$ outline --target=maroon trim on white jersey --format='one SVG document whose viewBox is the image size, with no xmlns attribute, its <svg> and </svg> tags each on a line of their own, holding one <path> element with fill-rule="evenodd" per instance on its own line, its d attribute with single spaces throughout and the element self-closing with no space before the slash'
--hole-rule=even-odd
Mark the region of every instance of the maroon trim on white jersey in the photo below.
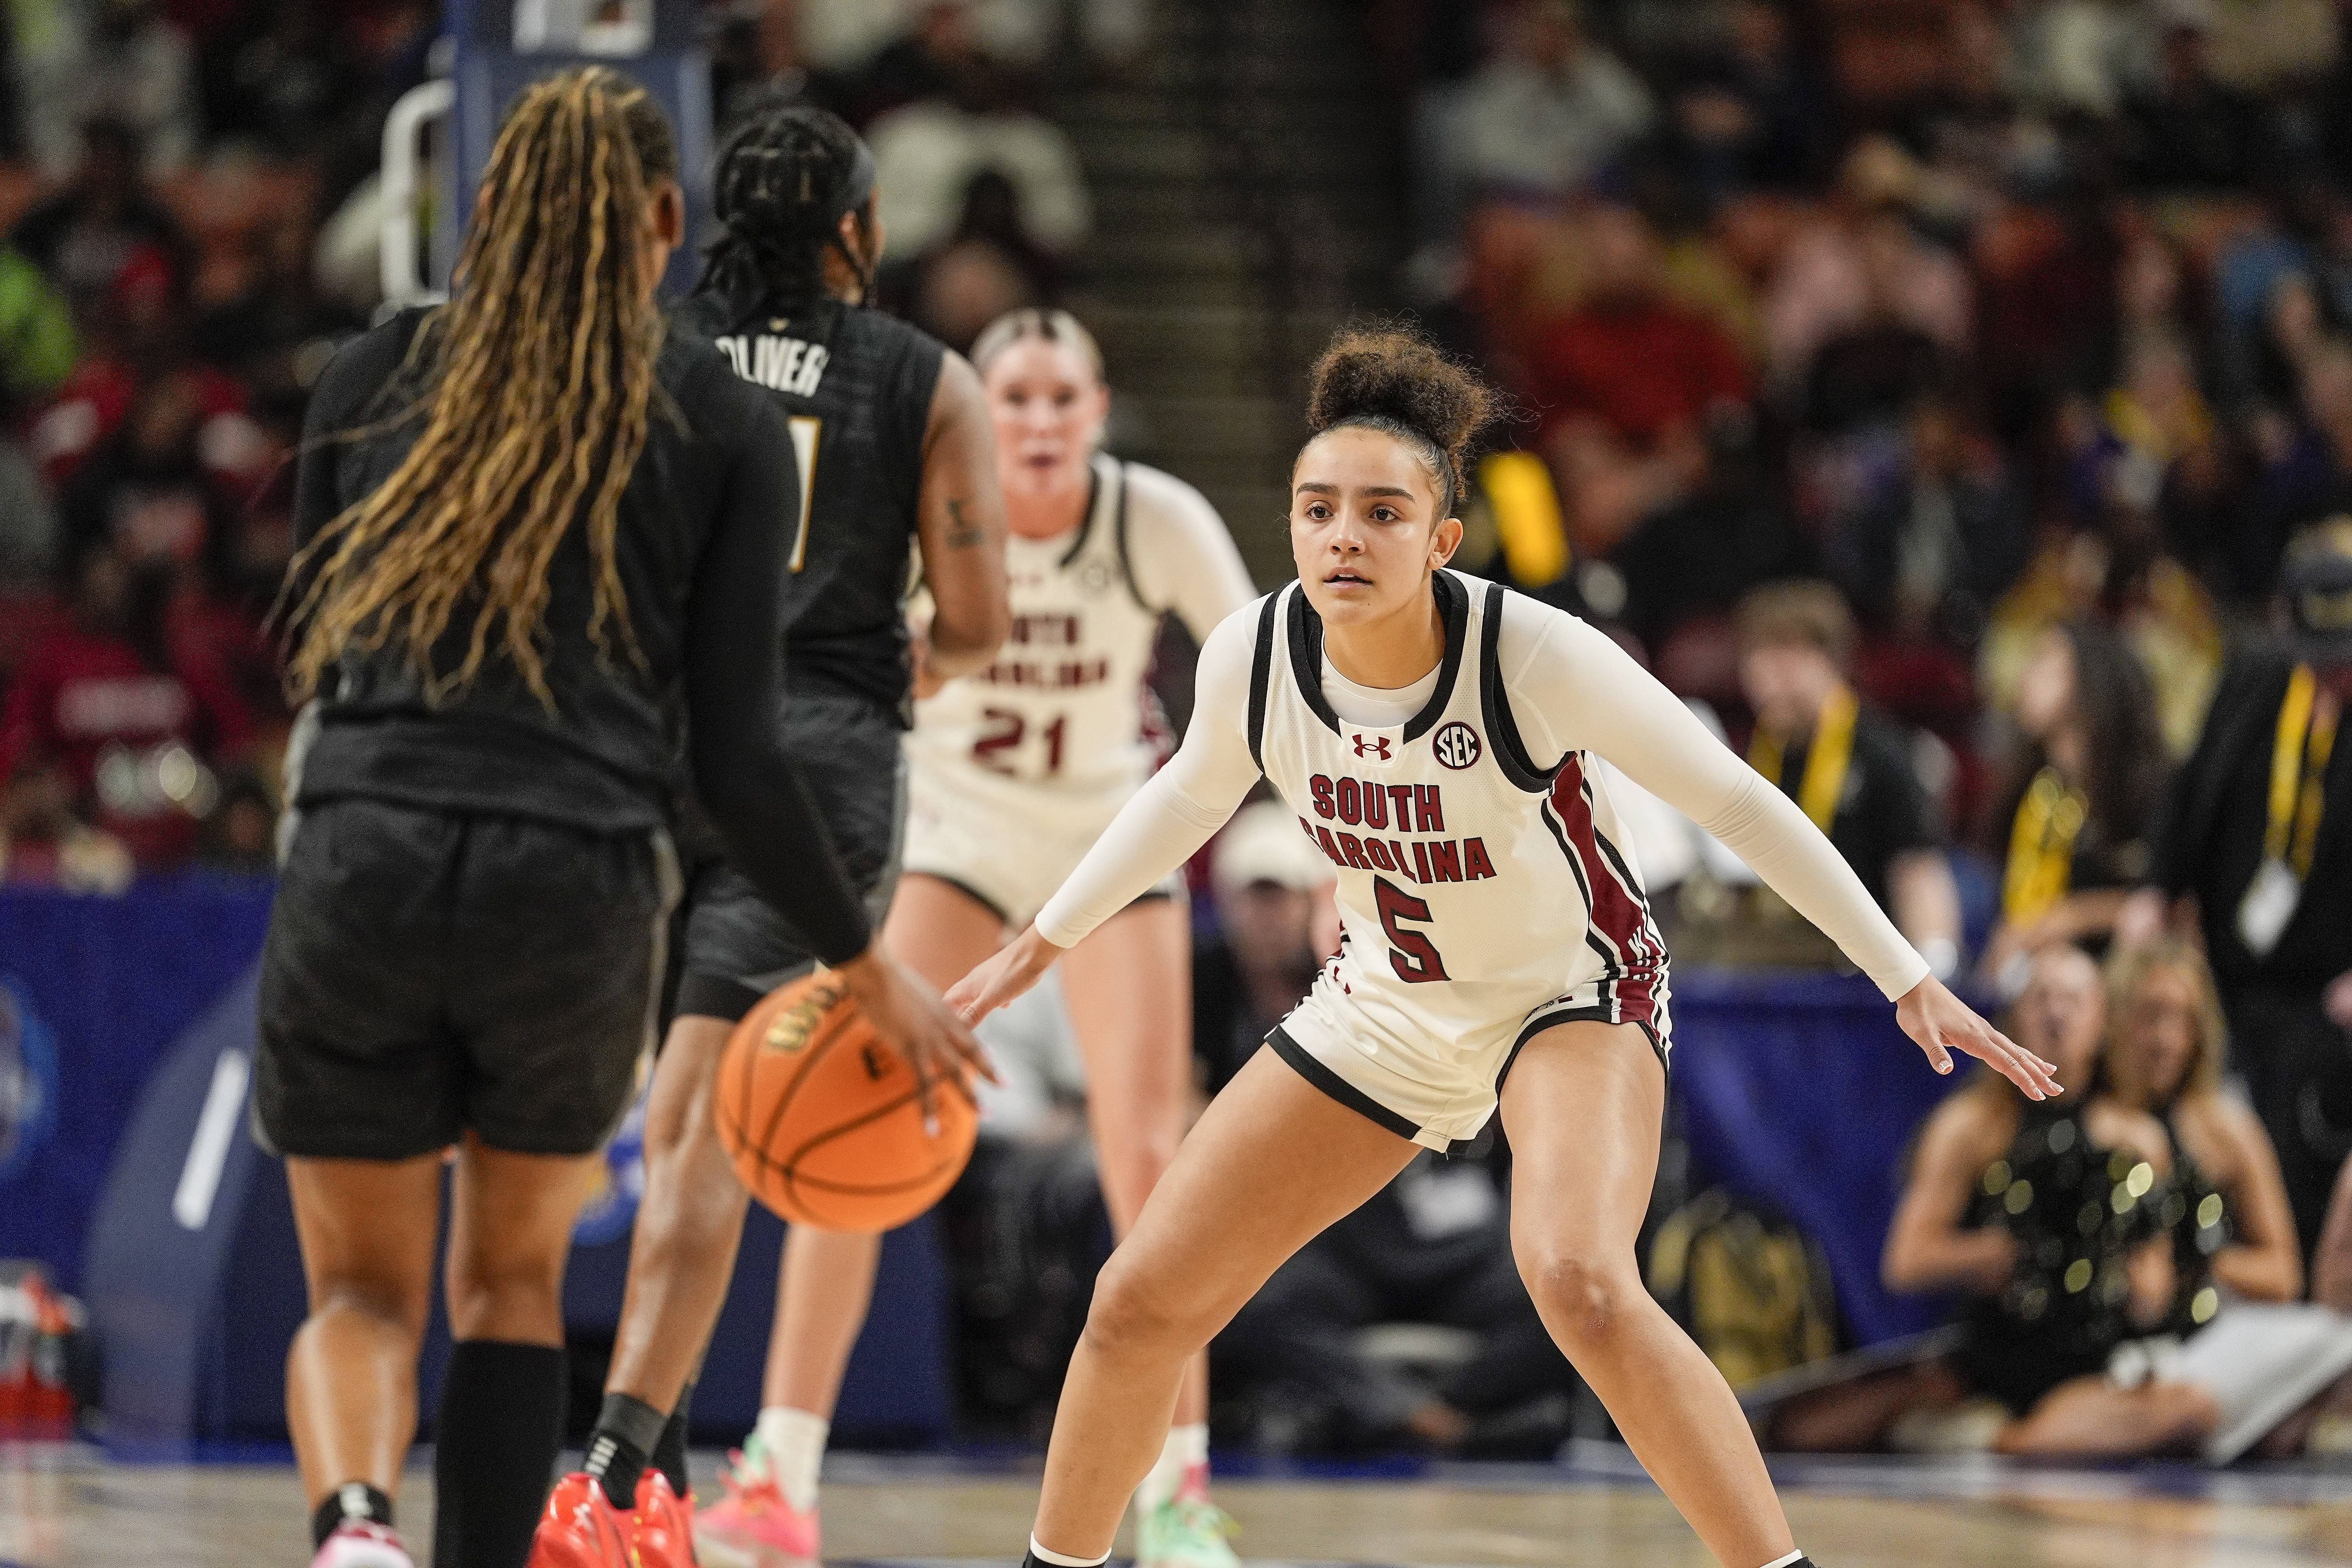
<svg viewBox="0 0 2352 1568">
<path fill-rule="evenodd" d="M 1615 1021 L 1639 1024 L 1657 1040 L 1665 1037 L 1666 955 L 1664 944 L 1650 915 L 1643 891 L 1622 856 L 1597 830 L 1591 790 L 1581 752 L 1571 752 L 1561 762 L 1544 808 L 1544 816 L 1568 860 L 1589 908 L 1587 939 L 1606 966 L 1600 991 Z"/>
</svg>

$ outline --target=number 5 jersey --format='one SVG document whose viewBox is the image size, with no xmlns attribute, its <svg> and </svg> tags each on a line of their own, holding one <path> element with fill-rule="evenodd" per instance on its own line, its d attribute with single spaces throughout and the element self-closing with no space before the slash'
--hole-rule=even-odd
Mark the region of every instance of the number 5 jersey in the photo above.
<svg viewBox="0 0 2352 1568">
<path fill-rule="evenodd" d="M 1307 998 L 1268 1040 L 1308 1080 L 1396 1133 L 1441 1151 L 1480 1131 L 1521 1048 L 1546 1027 L 1577 1019 L 1636 1025 L 1663 1060 L 1670 1045 L 1666 952 L 1649 915 L 1637 866 L 1592 761 L 1602 757 L 1714 834 L 1839 943 L 1891 998 L 1909 990 L 1927 969 L 1803 813 L 1738 759 L 1604 634 L 1557 608 L 1443 570 L 1432 584 L 1445 634 L 1437 668 L 1397 692 L 1363 689 L 1339 675 L 1325 652 L 1322 623 L 1298 586 L 1286 587 L 1223 624 L 1203 647 L 1193 723 L 1178 755 L 1123 812 L 1036 921 L 1045 939 L 1066 947 L 1221 826 L 1263 773 L 1335 868 L 1345 940 Z"/>
<path fill-rule="evenodd" d="M 1155 717 L 1145 680 L 1161 616 L 1172 613 L 1201 640 L 1255 592 L 1223 523 L 1196 489 L 1160 471 L 1098 455 L 1092 461 L 1092 497 L 1078 527 L 1058 537 L 1007 539 L 1011 631 L 992 665 L 919 701 L 906 748 L 911 769 L 905 869 L 947 879 L 992 907 L 1013 927 L 1024 926 L 1145 779 L 1158 759 Z"/>
</svg>

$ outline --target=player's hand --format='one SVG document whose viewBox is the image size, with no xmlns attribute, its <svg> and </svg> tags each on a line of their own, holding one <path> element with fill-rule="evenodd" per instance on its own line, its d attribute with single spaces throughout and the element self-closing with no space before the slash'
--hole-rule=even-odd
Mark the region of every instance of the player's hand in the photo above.
<svg viewBox="0 0 2352 1568">
<path fill-rule="evenodd" d="M 1065 950 L 1045 940 L 1033 924 L 1010 944 L 987 960 L 950 988 L 945 1001 L 968 1023 L 974 1024 L 1031 989 Z"/>
<path fill-rule="evenodd" d="M 904 1055 L 915 1071 L 927 1129 L 936 1125 L 936 1087 L 943 1082 L 971 1100 L 970 1077 L 975 1075 L 992 1083 L 1001 1081 L 970 1027 L 925 982 L 875 945 L 835 970 L 877 1032 Z"/>
<path fill-rule="evenodd" d="M 2054 1077 L 2055 1066 L 2020 1047 L 1979 1016 L 1930 974 L 1896 1002 L 1897 1020 L 1904 1032 L 1920 1047 L 1937 1073 L 1952 1072 L 1954 1051 L 1979 1058 L 1999 1071 L 2032 1100 L 2042 1100 L 2063 1092 Z"/>
</svg>

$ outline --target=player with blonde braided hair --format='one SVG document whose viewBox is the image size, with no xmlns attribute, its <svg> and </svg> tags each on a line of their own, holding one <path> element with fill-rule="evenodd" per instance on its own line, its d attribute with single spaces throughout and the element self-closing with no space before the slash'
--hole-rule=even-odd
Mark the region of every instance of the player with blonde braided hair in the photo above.
<svg viewBox="0 0 2352 1568">
<path fill-rule="evenodd" d="M 416 1422 L 415 1360 L 428 1316 L 446 1163 L 455 1149 L 446 1293 L 455 1341 L 436 1418 L 436 1565 L 512 1568 L 527 1554 L 562 1434 L 566 1386 L 561 1291 L 572 1228 L 649 1041 L 678 875 L 667 837 L 674 757 L 687 735 L 696 787 L 740 871 L 837 968 L 883 1033 L 918 1057 L 977 1052 L 935 996 L 884 956 L 771 718 L 782 702 L 785 547 L 775 521 L 799 506 L 785 424 L 709 343 L 667 331 L 652 293 L 684 225 L 669 128 L 640 87 L 594 67 L 546 78 L 520 95 L 497 138 L 446 307 L 403 312 L 341 351 L 315 390 L 297 490 L 298 559 L 287 590 L 292 691 L 312 701 L 317 734 L 296 761 L 295 817 L 262 966 L 254 1106 L 258 1134 L 285 1158 L 311 1307 L 288 1356 L 288 1416 L 312 1514 L 316 1568 L 413 1568 L 393 1528 L 392 1498 Z M 616 1510 L 597 1491 L 562 1501 L 645 1565 L 688 1563 L 684 1510 L 660 1479 Z"/>
</svg>

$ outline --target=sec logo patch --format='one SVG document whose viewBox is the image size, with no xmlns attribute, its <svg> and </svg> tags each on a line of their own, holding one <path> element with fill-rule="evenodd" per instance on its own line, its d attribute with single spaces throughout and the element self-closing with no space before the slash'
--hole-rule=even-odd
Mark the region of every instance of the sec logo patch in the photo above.
<svg viewBox="0 0 2352 1568">
<path fill-rule="evenodd" d="M 1449 769 L 1458 771 L 1469 768 L 1478 761 L 1483 752 L 1483 745 L 1475 731 L 1465 721 L 1456 721 L 1448 723 L 1436 731 L 1433 739 L 1433 752 L 1440 763 Z"/>
</svg>

